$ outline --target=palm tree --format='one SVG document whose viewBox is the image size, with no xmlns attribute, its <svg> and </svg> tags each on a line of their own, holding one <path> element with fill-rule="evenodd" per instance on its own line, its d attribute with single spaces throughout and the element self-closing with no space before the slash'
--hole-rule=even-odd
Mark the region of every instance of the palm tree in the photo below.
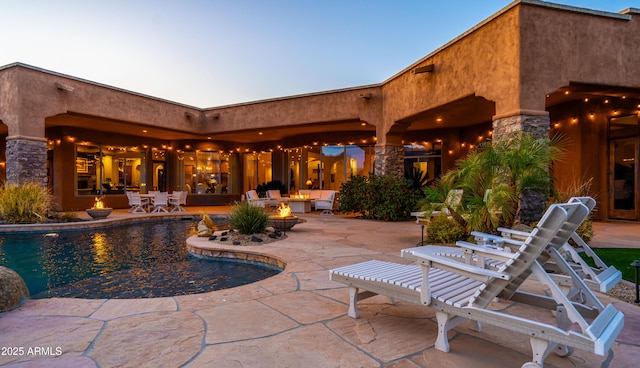
<svg viewBox="0 0 640 368">
<path fill-rule="evenodd" d="M 509 138 L 482 144 L 463 159 L 457 162 L 457 168 L 446 173 L 434 186 L 424 190 L 425 196 L 421 203 L 441 202 L 451 188 L 463 189 L 462 208 L 458 210 L 455 216 L 463 219 L 467 226 L 468 231 L 494 232 L 498 226 L 510 227 L 515 223 L 521 222 L 528 224 L 539 219 L 543 212 L 547 199 L 553 192 L 550 166 L 564 151 L 565 140 L 559 136 L 552 138 L 537 138 L 527 133 Z"/>
</svg>

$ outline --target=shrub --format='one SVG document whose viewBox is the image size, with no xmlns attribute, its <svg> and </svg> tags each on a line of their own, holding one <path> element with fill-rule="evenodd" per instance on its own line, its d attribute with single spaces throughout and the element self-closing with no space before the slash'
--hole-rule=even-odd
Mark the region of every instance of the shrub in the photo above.
<svg viewBox="0 0 640 368">
<path fill-rule="evenodd" d="M 413 189 L 412 182 L 404 178 L 386 175 L 380 176 L 371 175 L 367 178 L 360 176 L 352 176 L 350 181 L 342 184 L 340 192 L 340 211 L 361 213 L 364 218 L 371 219 L 389 221 L 396 221 L 408 219 L 411 212 L 415 207 L 419 197 L 420 193 Z"/>
<path fill-rule="evenodd" d="M 350 212 L 359 213 L 364 213 L 364 204 L 368 188 L 368 178 L 364 176 L 358 175 L 356 176 L 351 176 L 349 181 L 342 183 L 340 189 L 339 211 L 346 213 Z"/>
<path fill-rule="evenodd" d="M 72 211 L 67 211 L 63 212 L 59 212 L 52 214 L 54 215 L 49 218 L 54 221 L 65 222 L 77 222 L 81 221 L 81 220 L 76 212 Z"/>
<path fill-rule="evenodd" d="M 47 212 L 51 202 L 51 195 L 45 186 L 31 182 L 18 185 L 15 184 L 7 185 L 0 191 L 0 214 L 4 220 L 9 223 L 35 223 L 45 221 L 47 217 Z"/>
<path fill-rule="evenodd" d="M 229 217 L 229 221 L 232 227 L 242 234 L 255 234 L 264 232 L 268 223 L 268 215 L 262 207 L 251 206 L 247 201 L 243 201 L 239 202 L 236 202 L 232 207 Z"/>
<path fill-rule="evenodd" d="M 286 192 L 286 188 L 282 183 L 282 182 L 278 180 L 274 180 L 269 182 L 260 184 L 257 186 L 256 191 L 258 193 L 259 197 L 263 198 L 267 196 L 266 195 L 268 190 L 279 190 L 282 195 Z"/>
<path fill-rule="evenodd" d="M 426 242 L 431 243 L 452 244 L 466 236 L 466 232 L 463 226 L 459 224 L 456 220 L 445 215 L 438 215 L 427 224 Z"/>
</svg>

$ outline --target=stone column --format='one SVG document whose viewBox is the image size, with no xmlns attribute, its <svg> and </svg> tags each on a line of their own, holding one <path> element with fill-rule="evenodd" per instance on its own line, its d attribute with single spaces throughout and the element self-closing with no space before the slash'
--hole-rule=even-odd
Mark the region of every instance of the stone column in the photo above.
<svg viewBox="0 0 640 368">
<path fill-rule="evenodd" d="M 548 114 L 544 115 L 517 115 L 505 117 L 494 117 L 493 124 L 493 135 L 494 139 L 507 138 L 515 134 L 524 133 L 529 133 L 536 137 L 548 137 L 550 132 L 550 120 Z"/>
<path fill-rule="evenodd" d="M 32 182 L 39 183 L 43 185 L 47 185 L 47 174 L 46 170 L 47 158 L 47 142 L 45 138 L 15 136 L 6 138 L 6 180 L 7 184 L 19 184 L 27 182 Z"/>
<path fill-rule="evenodd" d="M 394 175 L 400 177 L 404 177 L 404 150 L 403 146 L 391 145 L 376 145 L 374 148 L 375 157 L 374 162 L 374 175 Z"/>
<path fill-rule="evenodd" d="M 534 114 L 523 114 L 504 117 L 494 117 L 493 126 L 493 140 L 507 139 L 521 133 L 527 133 L 531 134 L 535 137 L 549 137 L 550 131 L 550 120 L 547 112 L 534 112 Z M 544 213 L 547 203 L 547 197 L 545 194 L 533 191 L 524 191 L 520 197 L 519 211 L 516 220 L 524 224 L 530 224 L 540 219 Z"/>
</svg>

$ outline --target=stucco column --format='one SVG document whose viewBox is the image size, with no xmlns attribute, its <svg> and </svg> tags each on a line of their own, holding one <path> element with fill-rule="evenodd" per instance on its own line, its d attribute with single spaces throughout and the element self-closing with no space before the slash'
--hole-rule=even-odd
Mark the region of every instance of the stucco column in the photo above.
<svg viewBox="0 0 640 368">
<path fill-rule="evenodd" d="M 526 114 L 522 114 L 503 117 L 494 117 L 493 126 L 493 140 L 507 139 L 521 133 L 529 133 L 536 137 L 549 137 L 550 131 L 550 120 L 547 112 L 530 112 Z M 517 221 L 527 224 L 537 221 L 541 218 L 547 205 L 547 197 L 545 194 L 533 191 L 524 191 L 520 197 L 520 206 Z"/>
<path fill-rule="evenodd" d="M 7 184 L 19 184 L 27 182 L 33 182 L 47 185 L 47 174 L 46 170 L 47 156 L 47 142 L 45 138 L 18 136 L 11 136 L 6 139 L 6 178 Z"/>
</svg>

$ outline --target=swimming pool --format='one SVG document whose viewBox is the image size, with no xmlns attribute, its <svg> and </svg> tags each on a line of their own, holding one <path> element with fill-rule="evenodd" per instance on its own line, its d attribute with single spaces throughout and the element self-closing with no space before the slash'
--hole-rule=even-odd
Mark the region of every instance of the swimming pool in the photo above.
<svg viewBox="0 0 640 368">
<path fill-rule="evenodd" d="M 198 258 L 187 253 L 186 238 L 195 234 L 195 221 L 176 220 L 123 225 L 109 228 L 55 233 L 12 234 L 0 235 L 0 264 L 18 272 L 25 281 L 33 298 L 71 297 L 101 299 L 106 298 L 143 298 L 193 294 L 239 286 L 272 276 L 282 271 L 272 266 L 252 264 L 229 260 L 215 260 Z"/>
</svg>

